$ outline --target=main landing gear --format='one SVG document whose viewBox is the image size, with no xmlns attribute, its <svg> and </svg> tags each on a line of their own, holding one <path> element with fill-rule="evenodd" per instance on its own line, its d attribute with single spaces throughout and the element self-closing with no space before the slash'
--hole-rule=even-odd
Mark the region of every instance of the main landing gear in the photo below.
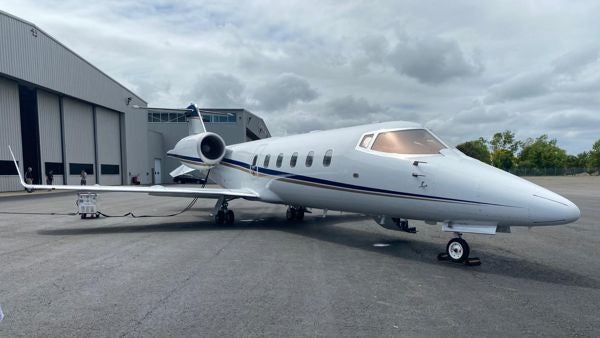
<svg viewBox="0 0 600 338">
<path fill-rule="evenodd" d="M 463 263 L 470 266 L 480 265 L 481 263 L 480 258 L 469 258 L 470 250 L 468 243 L 461 237 L 463 235 L 460 233 L 455 233 L 457 237 L 450 240 L 446 247 L 446 252 L 438 254 L 438 260 L 445 260 L 450 261 L 456 263 Z"/>
<path fill-rule="evenodd" d="M 228 209 L 228 202 L 227 200 L 223 200 L 218 207 L 218 210 L 214 213 L 215 223 L 219 225 L 221 225 L 225 224 L 230 225 L 234 223 L 235 219 L 234 213 L 233 211 Z"/>
<path fill-rule="evenodd" d="M 296 220 L 297 221 L 301 221 L 304 219 L 304 215 L 306 210 L 304 207 L 292 206 L 288 206 L 288 208 L 286 212 L 286 217 L 288 221 L 292 221 Z"/>
</svg>

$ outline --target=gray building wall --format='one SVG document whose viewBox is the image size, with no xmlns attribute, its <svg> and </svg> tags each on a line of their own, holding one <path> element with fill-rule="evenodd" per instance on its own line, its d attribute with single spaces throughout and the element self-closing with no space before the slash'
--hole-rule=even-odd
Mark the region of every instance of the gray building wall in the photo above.
<svg viewBox="0 0 600 338">
<path fill-rule="evenodd" d="M 164 138 L 163 134 L 154 130 L 148 129 L 148 166 L 154 171 L 154 159 L 161 159 L 161 164 L 164 168 L 165 164 Z M 170 181 L 164 181 L 165 175 L 168 177 L 168 172 L 165 173 L 166 170 L 162 169 L 161 175 L 162 183 L 170 183 Z M 151 171 L 150 173 L 151 177 L 153 175 Z M 154 184 L 157 182 L 151 182 Z"/>
<path fill-rule="evenodd" d="M 0 105 L 0 119 L 7 123 L 0 126 L 0 130 L 7 129 L 0 137 L 6 140 L 5 144 L 14 144 L 15 154 L 21 161 L 22 155 L 18 85 L 23 84 L 38 89 L 38 119 L 40 127 L 40 142 L 41 170 L 45 171 L 44 162 L 64 162 L 69 183 L 79 183 L 78 175 L 69 175 L 69 163 L 93 163 L 97 155 L 99 165 L 105 161 L 120 165 L 120 178 L 114 175 L 100 176 L 99 181 L 103 184 L 130 184 L 132 176 L 138 175 L 144 184 L 151 183 L 148 164 L 147 131 L 146 111 L 134 109 L 133 105 L 146 106 L 146 102 L 72 51 L 31 23 L 0 11 L 0 78 L 3 82 Z M 62 149 L 58 147 L 61 137 L 57 129 L 60 125 L 60 119 L 56 120 L 56 115 L 61 110 L 55 105 L 63 101 L 64 137 L 64 159 L 62 159 Z M 17 177 L 0 178 L 0 191 L 20 189 Z M 90 127 L 90 111 L 96 111 L 96 124 L 102 130 L 97 130 L 96 137 L 101 140 L 95 147 L 93 133 L 93 113 Z M 94 167 L 94 175 L 88 175 L 88 184 L 95 183 L 95 175 L 102 167 Z M 0 153 L 0 160 L 7 160 L 11 157 L 2 149 Z M 55 175 L 55 184 L 60 184 L 62 178 Z M 75 116 L 78 111 L 83 116 Z M 118 144 L 119 150 L 114 152 Z"/>
<path fill-rule="evenodd" d="M 40 141 L 41 171 L 47 176 L 47 171 L 45 168 L 45 163 L 50 162 L 64 164 L 62 156 L 62 140 L 61 121 L 59 99 L 57 95 L 40 90 L 37 91 L 38 114 L 38 118 Z M 54 175 L 54 179 L 53 184 L 63 184 L 63 175 Z M 43 181 L 45 184 L 45 176 Z"/>
<path fill-rule="evenodd" d="M 0 78 L 0 116 L 1 120 L 0 127 L 0 160 L 5 161 L 12 161 L 8 147 L 10 144 L 22 170 L 22 150 L 20 114 L 19 103 L 18 86 L 16 82 Z M 22 189 L 17 176 L 4 176 L 0 175 L 0 191 L 13 191 Z"/>
<path fill-rule="evenodd" d="M 66 97 L 63 101 L 64 127 L 65 139 L 65 151 L 67 167 L 67 184 L 75 185 L 80 183 L 80 172 L 71 172 L 69 166 L 71 163 L 94 164 L 95 160 L 94 126 L 93 113 L 93 109 L 91 105 Z M 94 167 L 94 173 L 87 173 L 87 184 L 96 184 L 95 174 L 98 168 Z"/>
<path fill-rule="evenodd" d="M 33 24 L 4 12 L 0 11 L 0 46 L 5 46 L 9 48 L 0 48 L 0 72 L 8 75 L 76 98 L 119 111 L 125 106 L 128 97 L 137 100 L 131 104 L 146 104 L 143 100 L 88 62 Z"/>
<path fill-rule="evenodd" d="M 97 164 L 97 169 L 99 180 L 99 184 L 106 185 L 120 185 L 122 180 L 121 151 L 120 118 L 120 113 L 99 107 L 96 110 L 96 120 Z M 119 165 L 119 173 L 115 174 L 102 174 L 102 165 Z"/>
</svg>

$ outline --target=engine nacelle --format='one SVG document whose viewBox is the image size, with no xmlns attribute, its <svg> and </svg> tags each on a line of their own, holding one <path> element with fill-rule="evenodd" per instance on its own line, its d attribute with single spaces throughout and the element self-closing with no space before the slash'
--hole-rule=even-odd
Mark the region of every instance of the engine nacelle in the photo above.
<svg viewBox="0 0 600 338">
<path fill-rule="evenodd" d="M 220 135 L 210 132 L 206 132 L 201 134 L 193 135 L 197 137 L 196 146 L 197 153 L 204 163 L 208 165 L 215 165 L 219 163 L 223 158 L 225 154 L 226 146 L 224 141 Z"/>
<path fill-rule="evenodd" d="M 220 162 L 225 155 L 226 147 L 224 140 L 217 134 L 210 132 L 206 132 L 198 134 L 191 135 L 179 141 L 173 149 L 167 152 L 168 155 L 182 160 L 186 165 L 195 169 L 199 169 L 208 167 L 212 167 Z M 195 160 L 193 164 L 185 160 L 198 158 L 203 162 L 199 163 Z"/>
</svg>

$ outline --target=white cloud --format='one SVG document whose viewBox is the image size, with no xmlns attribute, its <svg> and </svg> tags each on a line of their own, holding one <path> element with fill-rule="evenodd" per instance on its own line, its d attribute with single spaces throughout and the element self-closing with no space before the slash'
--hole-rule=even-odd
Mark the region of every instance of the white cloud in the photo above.
<svg viewBox="0 0 600 338">
<path fill-rule="evenodd" d="M 558 1 L 541 4 L 516 1 L 468 1 L 436 2 L 383 0 L 373 3 L 307 0 L 278 2 L 259 0 L 250 2 L 166 0 L 108 0 L 85 3 L 78 1 L 23 0 L 3 3 L 3 10 L 34 23 L 114 78 L 131 88 L 154 106 L 184 106 L 192 100 L 201 105 L 245 107 L 265 117 L 274 135 L 394 119 L 409 119 L 432 126 L 441 137 L 453 143 L 492 135 L 495 131 L 512 129 L 522 138 L 548 134 L 573 153 L 589 149 L 600 133 L 600 125 L 595 119 L 600 102 L 600 69 L 597 14 L 600 10 L 600 3 L 593 1 Z"/>
<path fill-rule="evenodd" d="M 269 111 L 282 109 L 286 108 L 292 104 L 299 102 L 308 102 L 312 101 L 318 97 L 318 92 L 310 86 L 307 80 L 293 74 L 281 74 L 258 88 L 253 96 L 258 102 L 259 107 Z"/>
</svg>

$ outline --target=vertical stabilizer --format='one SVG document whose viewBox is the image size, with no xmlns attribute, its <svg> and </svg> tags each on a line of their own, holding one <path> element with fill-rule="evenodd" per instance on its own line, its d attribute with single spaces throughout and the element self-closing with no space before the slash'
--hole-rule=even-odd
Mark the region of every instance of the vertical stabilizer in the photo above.
<svg viewBox="0 0 600 338">
<path fill-rule="evenodd" d="M 201 115 L 196 104 L 192 103 L 186 108 L 189 113 L 187 114 L 189 130 L 189 135 L 193 135 L 202 133 L 207 132 Z"/>
</svg>

